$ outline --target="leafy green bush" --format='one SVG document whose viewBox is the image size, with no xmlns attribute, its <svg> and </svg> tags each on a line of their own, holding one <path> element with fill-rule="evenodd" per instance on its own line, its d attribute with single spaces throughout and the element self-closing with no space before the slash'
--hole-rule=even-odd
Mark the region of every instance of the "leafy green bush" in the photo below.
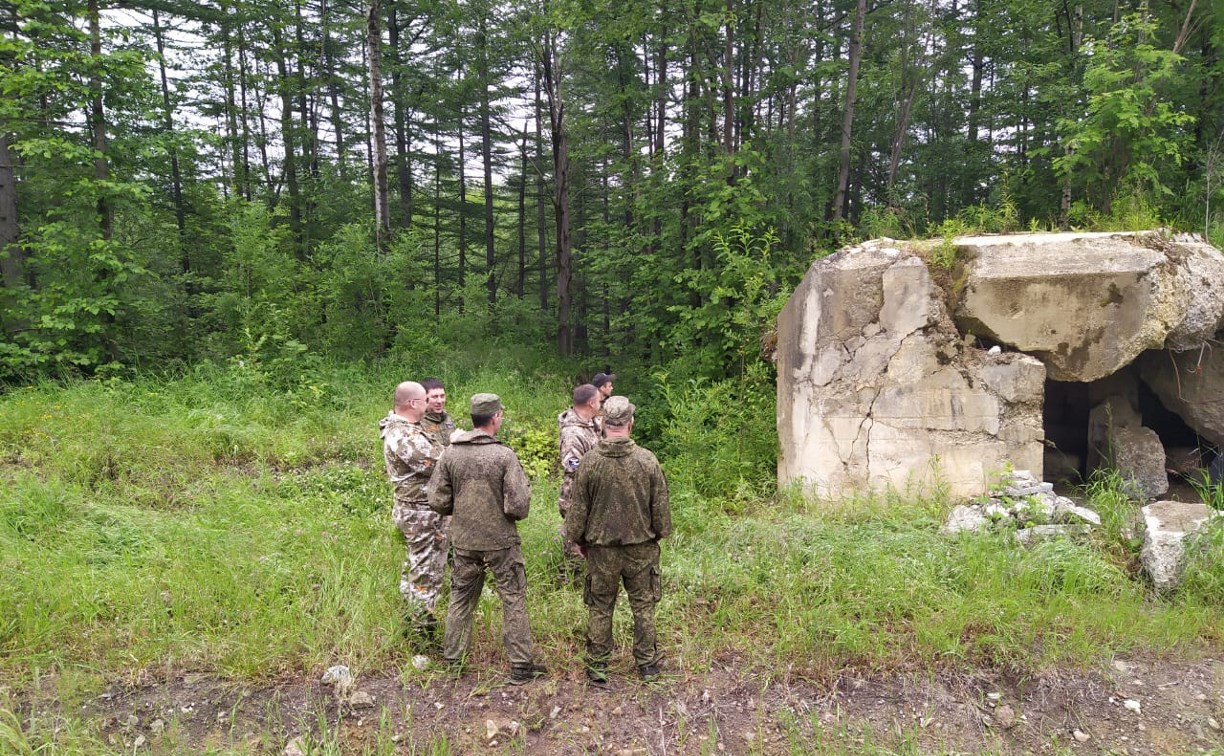
<svg viewBox="0 0 1224 756">
<path fill-rule="evenodd" d="M 657 395 L 666 409 L 659 430 L 658 453 L 673 484 L 717 501 L 741 503 L 770 495 L 774 492 L 777 451 L 775 409 L 776 398 L 771 371 L 762 363 L 749 364 L 743 379 L 712 381 L 697 377 L 676 383 L 667 372 L 656 373 Z"/>
<path fill-rule="evenodd" d="M 533 480 L 542 479 L 555 476 L 557 471 L 559 455 L 557 431 L 550 431 L 532 424 L 509 425 L 504 433 L 499 434 L 504 442 L 515 451 L 528 477 Z"/>
</svg>

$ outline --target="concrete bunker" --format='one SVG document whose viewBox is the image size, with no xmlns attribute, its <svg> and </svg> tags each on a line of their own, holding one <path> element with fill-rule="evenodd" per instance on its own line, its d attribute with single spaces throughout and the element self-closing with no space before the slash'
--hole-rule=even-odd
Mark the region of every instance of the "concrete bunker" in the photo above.
<svg viewBox="0 0 1224 756">
<path fill-rule="evenodd" d="M 777 325 L 779 483 L 800 482 L 823 497 L 889 488 L 912 491 L 937 487 L 959 496 L 980 495 L 1005 469 L 1028 469 L 1039 479 L 1081 482 L 1101 466 L 1117 469 L 1137 499 L 1164 496 L 1171 474 L 1192 475 L 1210 461 L 1224 437 L 1224 348 L 1213 350 L 1224 324 L 1224 255 L 1196 237 L 1149 232 L 964 237 L 954 240 L 957 262 L 949 271 L 927 264 L 938 242 L 909 244 L 883 239 L 848 248 L 814 263 L 784 309 Z"/>
</svg>

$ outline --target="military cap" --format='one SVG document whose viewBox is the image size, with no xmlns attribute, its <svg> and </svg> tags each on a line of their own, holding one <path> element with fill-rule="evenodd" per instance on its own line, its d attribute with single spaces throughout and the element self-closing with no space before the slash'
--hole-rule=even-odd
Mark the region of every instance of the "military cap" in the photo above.
<svg viewBox="0 0 1224 756">
<path fill-rule="evenodd" d="M 470 414 L 474 416 L 483 417 L 491 417 L 499 411 L 503 409 L 499 396 L 491 393 L 479 393 L 472 396 L 470 402 Z"/>
<path fill-rule="evenodd" d="M 616 378 L 616 373 L 601 373 L 596 374 L 591 380 L 591 384 L 597 388 L 601 388 L 606 384 L 610 382 L 614 382 Z"/>
<path fill-rule="evenodd" d="M 614 425 L 621 425 L 626 424 L 633 416 L 636 408 L 625 396 L 615 395 L 606 400 L 602 407 L 605 421 Z"/>
</svg>

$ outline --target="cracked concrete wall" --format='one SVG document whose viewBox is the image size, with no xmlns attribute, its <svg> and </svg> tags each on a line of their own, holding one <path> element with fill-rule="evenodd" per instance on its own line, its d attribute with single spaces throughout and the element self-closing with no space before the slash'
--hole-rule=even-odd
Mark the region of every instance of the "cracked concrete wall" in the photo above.
<svg viewBox="0 0 1224 756">
<path fill-rule="evenodd" d="M 1045 368 L 1039 360 L 1017 353 L 993 355 L 965 346 L 950 319 L 941 293 L 922 260 L 884 239 L 840 252 L 814 264 L 783 310 L 778 325 L 778 377 L 779 483 L 801 482 L 818 496 L 835 496 L 854 491 L 893 489 L 915 491 L 942 486 L 958 497 L 984 493 L 990 479 L 1010 463 L 1041 476 Z"/>
</svg>

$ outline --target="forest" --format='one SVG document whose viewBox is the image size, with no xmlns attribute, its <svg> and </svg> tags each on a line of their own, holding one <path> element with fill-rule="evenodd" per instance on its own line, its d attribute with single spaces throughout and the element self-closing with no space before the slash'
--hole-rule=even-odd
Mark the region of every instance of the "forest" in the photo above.
<svg viewBox="0 0 1224 756">
<path fill-rule="evenodd" d="M 396 350 L 423 353 L 460 344 L 543 345 L 590 363 L 668 365 L 675 375 L 720 379 L 760 364 L 761 339 L 786 294 L 813 259 L 855 239 L 1004 231 L 1172 226 L 1217 237 L 1222 115 L 1219 6 L 1194 0 L 809 0 L 790 4 L 757 0 L 262 0 L 8 0 L 0 11 L 0 332 L 0 386 L 61 377 L 179 371 L 204 360 L 283 365 L 317 357 L 366 361 Z"/>
</svg>

